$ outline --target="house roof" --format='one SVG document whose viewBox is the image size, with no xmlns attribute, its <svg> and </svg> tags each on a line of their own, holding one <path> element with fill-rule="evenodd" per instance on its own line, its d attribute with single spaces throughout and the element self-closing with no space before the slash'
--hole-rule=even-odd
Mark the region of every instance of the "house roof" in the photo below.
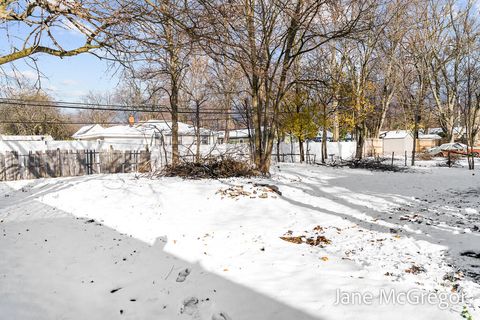
<svg viewBox="0 0 480 320">
<path fill-rule="evenodd" d="M 250 129 L 245 128 L 247 129 L 241 129 L 229 130 L 229 138 L 247 138 L 251 135 L 252 135 L 254 130 L 252 129 L 248 130 Z M 225 131 L 220 131 L 219 130 L 218 135 L 220 138 L 224 138 L 225 136 Z"/>
<path fill-rule="evenodd" d="M 437 134 L 420 134 L 419 137 L 419 139 L 425 139 L 440 140 L 441 138 L 442 137 Z"/>
<path fill-rule="evenodd" d="M 101 126 L 97 124 L 92 124 L 94 125 L 89 125 L 81 127 L 78 131 L 73 134 L 72 137 L 76 139 L 86 135 L 88 134 L 92 134 L 95 132 L 101 132 L 104 128 Z"/>
<path fill-rule="evenodd" d="M 172 124 L 171 121 L 155 120 L 148 120 L 148 121 L 140 123 L 134 126 L 124 125 L 120 125 L 104 128 L 98 124 L 86 126 L 79 129 L 72 137 L 76 139 L 81 139 L 118 138 L 141 138 L 153 136 L 156 133 L 162 132 L 165 135 L 171 135 L 171 128 Z M 178 122 L 178 131 L 179 135 L 195 135 L 195 127 L 186 123 Z M 207 135 L 211 134 L 211 130 L 203 128 L 200 128 L 200 135 Z"/>
<path fill-rule="evenodd" d="M 395 131 L 388 131 L 380 133 L 380 138 L 387 139 L 403 139 L 410 135 L 411 137 L 412 135 L 413 134 L 409 131 L 405 130 L 399 130 Z"/>
<path fill-rule="evenodd" d="M 441 128 L 429 128 L 428 131 L 429 134 L 443 134 L 444 132 L 445 131 Z M 459 135 L 464 133 L 465 131 L 464 127 L 454 127 L 453 130 L 454 134 L 455 134 Z"/>
<path fill-rule="evenodd" d="M 407 130 L 399 130 L 395 131 L 384 131 L 380 133 L 380 138 L 387 139 L 404 139 L 408 136 L 409 136 L 413 137 L 413 133 L 411 131 Z M 437 140 L 442 138 L 439 135 L 435 134 L 427 134 L 419 133 L 418 139 L 430 139 Z"/>
<path fill-rule="evenodd" d="M 172 123 L 171 121 L 157 120 L 149 120 L 139 124 L 135 126 L 141 130 L 150 130 L 159 131 L 166 135 L 171 135 L 171 131 Z M 195 135 L 195 126 L 187 124 L 182 122 L 178 122 L 178 131 L 180 135 Z M 200 128 L 200 135 L 207 135 L 212 133 L 212 131 L 208 129 L 204 128 Z"/>
</svg>

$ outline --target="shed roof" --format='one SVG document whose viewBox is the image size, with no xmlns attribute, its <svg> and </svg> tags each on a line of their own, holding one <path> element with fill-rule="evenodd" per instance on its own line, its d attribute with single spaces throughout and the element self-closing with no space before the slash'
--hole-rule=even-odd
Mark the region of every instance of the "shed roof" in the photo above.
<svg viewBox="0 0 480 320">
<path fill-rule="evenodd" d="M 380 134 L 380 138 L 387 139 L 404 139 L 408 137 L 408 136 L 412 136 L 412 134 L 410 131 L 406 130 L 399 130 L 395 131 L 387 131 Z"/>
</svg>

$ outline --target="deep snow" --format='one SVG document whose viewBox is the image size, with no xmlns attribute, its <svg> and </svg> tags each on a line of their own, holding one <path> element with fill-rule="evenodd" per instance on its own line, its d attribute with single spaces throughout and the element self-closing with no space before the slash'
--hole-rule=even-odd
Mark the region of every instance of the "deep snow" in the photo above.
<svg viewBox="0 0 480 320">
<path fill-rule="evenodd" d="M 0 183 L 0 318 L 11 319 L 382 319 L 459 319 L 464 304 L 475 318 L 480 317 L 480 258 L 479 176 L 460 168 L 417 168 L 414 172 L 396 173 L 285 164 L 274 168 L 271 179 L 236 179 L 192 181 L 173 178 L 150 179 L 133 175 L 106 175 Z M 454 294 L 459 292 L 465 296 L 465 303 L 454 303 L 446 310 L 438 307 L 438 303 L 408 304 L 380 303 L 380 291 L 393 289 L 398 293 L 414 289 L 421 293 Z M 373 292 L 373 304 L 334 305 L 338 292 Z M 304 240 L 322 237 L 330 241 L 319 246 L 287 242 L 279 237 L 300 237 Z M 260 182 L 275 185 L 280 189 L 281 196 L 264 186 L 255 186 Z"/>
</svg>

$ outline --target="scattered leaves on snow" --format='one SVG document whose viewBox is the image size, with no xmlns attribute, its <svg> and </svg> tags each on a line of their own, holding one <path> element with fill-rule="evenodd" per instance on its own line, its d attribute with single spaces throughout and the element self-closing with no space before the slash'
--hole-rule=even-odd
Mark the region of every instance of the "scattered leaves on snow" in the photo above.
<svg viewBox="0 0 480 320">
<path fill-rule="evenodd" d="M 285 241 L 297 244 L 300 244 L 305 243 L 311 246 L 318 246 L 323 248 L 326 244 L 327 245 L 331 244 L 331 240 L 322 235 L 317 234 L 324 231 L 323 227 L 319 226 L 316 226 L 313 230 L 314 234 L 316 235 L 308 236 L 303 235 L 301 236 L 292 236 L 292 232 L 291 230 L 287 231 L 285 235 L 279 238 Z"/>
<path fill-rule="evenodd" d="M 414 265 L 414 264 L 409 268 L 404 271 L 407 273 L 408 273 L 416 275 L 421 273 L 426 272 L 425 268 L 421 267 L 423 266 Z"/>
<path fill-rule="evenodd" d="M 222 199 L 225 198 L 238 199 L 241 197 L 248 197 L 253 199 L 258 198 L 262 199 L 273 198 L 277 198 L 277 196 L 271 193 L 279 193 L 278 188 L 272 188 L 276 186 L 256 184 L 252 184 L 254 186 L 246 188 L 242 185 L 238 185 L 220 189 L 215 193 L 220 195 Z"/>
</svg>

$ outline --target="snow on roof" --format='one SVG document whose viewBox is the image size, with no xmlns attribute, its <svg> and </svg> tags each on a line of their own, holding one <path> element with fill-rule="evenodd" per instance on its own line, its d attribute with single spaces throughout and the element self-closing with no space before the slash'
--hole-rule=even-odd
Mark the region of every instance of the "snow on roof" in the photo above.
<svg viewBox="0 0 480 320">
<path fill-rule="evenodd" d="M 160 131 L 164 134 L 171 135 L 171 131 L 172 123 L 171 121 L 160 120 L 156 120 L 152 119 L 139 124 L 135 127 L 142 129 L 140 130 L 145 130 Z M 194 135 L 196 134 L 194 126 L 182 122 L 178 122 L 178 133 L 181 135 Z M 204 128 L 200 128 L 200 135 L 209 135 L 214 131 Z"/>
<path fill-rule="evenodd" d="M 396 131 L 387 131 L 380 134 L 380 138 L 387 139 L 403 139 L 410 135 L 411 137 L 412 133 L 410 131 L 404 130 L 398 130 Z"/>
<path fill-rule="evenodd" d="M 172 123 L 171 121 L 157 120 L 148 120 L 148 121 L 140 123 L 134 126 L 124 125 L 120 125 L 104 128 L 97 124 L 83 127 L 75 133 L 72 137 L 76 139 L 84 139 L 89 138 L 89 139 L 112 138 L 134 138 L 150 136 L 154 135 L 156 133 L 161 132 L 165 135 L 171 135 L 171 129 Z M 186 123 L 178 122 L 178 129 L 179 135 L 195 135 L 195 127 Z M 200 128 L 200 135 L 209 135 L 212 131 L 204 128 Z"/>
<path fill-rule="evenodd" d="M 441 128 L 429 128 L 427 131 L 428 134 L 438 134 L 443 133 L 443 129 Z"/>
<path fill-rule="evenodd" d="M 48 135 L 0 135 L 0 141 L 53 141 L 53 140 L 52 136 Z"/>
<path fill-rule="evenodd" d="M 411 131 L 405 130 L 398 130 L 396 131 L 384 131 L 380 133 L 380 138 L 387 139 L 403 139 L 410 135 L 410 136 L 414 137 Z M 442 138 L 437 134 L 424 134 L 420 133 L 419 135 L 419 139 L 430 139 L 437 140 Z"/>
<path fill-rule="evenodd" d="M 229 138 L 248 138 L 252 133 L 253 135 L 253 129 L 248 130 L 250 129 L 245 128 L 247 129 L 241 129 L 229 130 Z M 220 138 L 224 138 L 225 135 L 225 131 L 220 131 L 219 130 L 218 135 Z"/>
<path fill-rule="evenodd" d="M 443 134 L 444 132 L 445 131 L 441 128 L 429 128 L 428 131 L 429 134 Z M 462 134 L 465 132 L 464 127 L 454 127 L 453 130 L 454 133 L 458 135 Z"/>
<path fill-rule="evenodd" d="M 142 132 L 141 128 L 132 127 L 128 125 L 117 125 L 110 127 L 104 128 L 102 132 L 101 131 L 102 136 L 107 137 L 134 137 L 139 135 L 143 135 Z"/>
<path fill-rule="evenodd" d="M 419 139 L 425 139 L 440 140 L 441 138 L 442 137 L 437 134 L 420 134 L 419 137 Z"/>
<path fill-rule="evenodd" d="M 78 131 L 73 134 L 72 137 L 75 138 L 75 139 L 87 134 L 87 133 L 91 134 L 95 132 L 99 132 L 103 130 L 104 128 L 98 124 L 93 124 L 95 125 L 89 125 L 81 127 Z"/>
</svg>

